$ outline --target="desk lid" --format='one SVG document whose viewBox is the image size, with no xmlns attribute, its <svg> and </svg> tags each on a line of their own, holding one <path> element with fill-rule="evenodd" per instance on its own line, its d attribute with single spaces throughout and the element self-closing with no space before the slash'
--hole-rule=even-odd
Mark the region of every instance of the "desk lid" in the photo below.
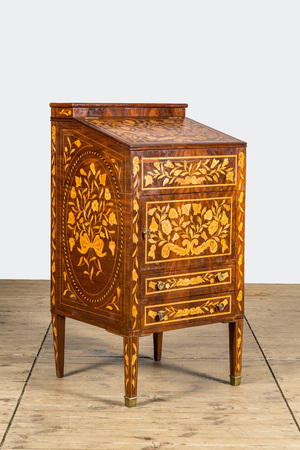
<svg viewBox="0 0 300 450">
<path fill-rule="evenodd" d="M 189 144 L 206 145 L 246 145 L 242 141 L 185 117 L 185 110 L 188 104 L 170 103 L 50 103 L 52 120 L 77 120 L 131 147 L 142 147 L 154 145 L 185 145 Z"/>
<path fill-rule="evenodd" d="M 168 145 L 177 144 L 203 144 L 207 145 L 224 144 L 245 144 L 244 142 L 188 118 L 147 119 L 138 118 L 110 119 L 92 118 L 86 117 L 83 122 L 100 131 L 130 146 Z"/>
</svg>

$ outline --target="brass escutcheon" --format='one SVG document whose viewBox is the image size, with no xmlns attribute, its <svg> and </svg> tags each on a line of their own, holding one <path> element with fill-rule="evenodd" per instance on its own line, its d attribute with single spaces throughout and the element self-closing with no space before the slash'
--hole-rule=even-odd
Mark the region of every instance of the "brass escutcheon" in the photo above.
<svg viewBox="0 0 300 450">
<path fill-rule="evenodd" d="M 220 303 L 216 305 L 217 310 L 219 311 L 223 311 L 225 309 L 225 305 L 222 303 Z"/>
<path fill-rule="evenodd" d="M 157 314 L 155 318 L 156 321 L 159 321 L 164 320 L 165 316 L 165 312 L 161 311 L 159 312 L 157 312 Z"/>
<path fill-rule="evenodd" d="M 164 282 L 163 281 L 159 281 L 157 284 L 157 288 L 158 290 L 162 290 L 164 287 Z"/>
<path fill-rule="evenodd" d="M 225 274 L 221 273 L 217 275 L 216 276 L 217 281 L 222 282 L 224 279 L 224 275 Z"/>
</svg>

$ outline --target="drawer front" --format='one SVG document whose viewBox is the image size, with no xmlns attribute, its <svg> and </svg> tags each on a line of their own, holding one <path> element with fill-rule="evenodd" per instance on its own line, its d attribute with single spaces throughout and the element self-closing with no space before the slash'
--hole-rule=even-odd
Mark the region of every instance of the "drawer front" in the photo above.
<svg viewBox="0 0 300 450">
<path fill-rule="evenodd" d="M 143 308 L 143 328 L 157 327 L 161 327 L 169 325 L 180 324 L 184 324 L 202 319 L 212 319 L 218 317 L 230 316 L 232 313 L 232 298 L 233 294 L 231 294 L 216 296 L 212 296 L 205 298 L 191 300 L 172 302 L 163 302 L 153 305 L 145 305 Z"/>
<path fill-rule="evenodd" d="M 160 272 L 156 274 L 143 275 L 141 278 L 141 296 L 152 300 L 161 297 L 164 299 L 170 297 L 174 297 L 174 292 L 178 293 L 182 297 L 193 295 L 202 294 L 215 292 L 229 291 L 234 290 L 235 270 L 235 265 L 225 265 L 211 270 L 183 271 L 175 272 L 173 271 L 162 276 Z"/>
<path fill-rule="evenodd" d="M 214 188 L 235 186 L 237 181 L 237 156 L 228 154 L 225 150 L 224 154 L 214 155 L 192 156 L 156 157 L 157 158 L 146 157 L 142 158 L 142 190 L 146 192 L 152 190 L 168 191 L 186 188 L 203 188 L 214 187 Z"/>
<path fill-rule="evenodd" d="M 235 217 L 234 212 L 235 192 L 224 193 L 220 192 L 212 192 L 208 194 L 201 194 L 200 199 L 198 193 L 175 196 L 154 196 L 144 197 L 142 203 L 142 229 L 144 229 L 144 237 L 142 253 L 144 254 L 144 266 L 153 268 L 157 265 L 165 265 L 169 263 L 188 261 L 190 265 L 204 258 L 212 261 L 233 259 L 233 242 Z"/>
</svg>

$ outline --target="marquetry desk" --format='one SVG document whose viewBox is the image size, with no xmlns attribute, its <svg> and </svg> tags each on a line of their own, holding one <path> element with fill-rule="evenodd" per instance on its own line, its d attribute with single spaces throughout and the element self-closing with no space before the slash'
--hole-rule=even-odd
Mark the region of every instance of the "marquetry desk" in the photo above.
<svg viewBox="0 0 300 450">
<path fill-rule="evenodd" d="M 65 316 L 104 328 L 123 337 L 125 377 L 125 406 L 135 406 L 137 393 L 138 351 L 139 337 L 154 334 L 154 360 L 160 361 L 163 331 L 220 322 L 229 323 L 230 383 L 235 386 L 240 384 L 242 347 L 244 296 L 244 227 L 246 143 L 185 117 L 186 104 L 51 104 L 52 136 L 52 199 L 51 307 L 57 377 L 63 377 Z"/>
</svg>

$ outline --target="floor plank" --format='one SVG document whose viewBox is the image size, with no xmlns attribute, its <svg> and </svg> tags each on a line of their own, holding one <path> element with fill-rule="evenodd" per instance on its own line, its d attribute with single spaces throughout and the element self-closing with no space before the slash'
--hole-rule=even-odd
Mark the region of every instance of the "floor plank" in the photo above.
<svg viewBox="0 0 300 450">
<path fill-rule="evenodd" d="M 300 285 L 250 285 L 247 290 L 246 314 L 254 333 L 263 349 L 267 358 L 271 359 L 275 358 L 280 359 L 300 359 L 300 340 L 299 323 L 296 319 L 300 317 Z"/>
<path fill-rule="evenodd" d="M 299 398 L 300 390 L 300 329 L 299 325 L 300 311 L 300 285 L 252 285 L 247 291 L 247 308 L 246 315 L 252 330 L 279 384 L 283 394 L 290 407 L 299 425 L 300 423 L 300 402 Z M 260 313 L 256 314 L 259 309 Z"/>
<path fill-rule="evenodd" d="M 4 434 L 11 417 L 13 413 L 42 341 L 50 321 L 49 312 L 49 281 L 0 280 L 0 285 L 0 437 Z"/>
</svg>

